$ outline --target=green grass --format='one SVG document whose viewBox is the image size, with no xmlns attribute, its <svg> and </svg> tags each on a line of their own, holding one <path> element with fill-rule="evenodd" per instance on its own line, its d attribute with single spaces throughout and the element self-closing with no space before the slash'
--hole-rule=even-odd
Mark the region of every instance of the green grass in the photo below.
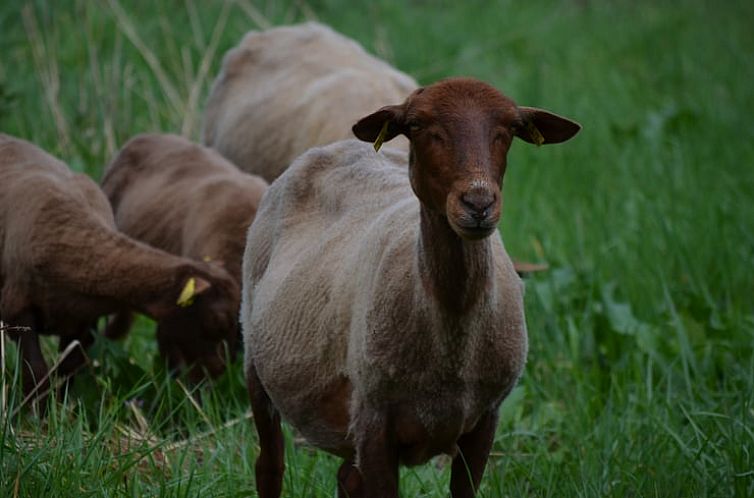
<svg viewBox="0 0 754 498">
<path fill-rule="evenodd" d="M 526 299 L 531 348 L 524 379 L 504 404 L 497 438 L 480 493 L 481 497 L 642 496 L 754 496 L 754 125 L 754 58 L 753 2 L 594 1 L 460 2 L 385 0 L 360 4 L 341 0 L 222 3 L 178 0 L 157 3 L 67 0 L 3 3 L 0 7 L 0 130 L 33 141 L 95 179 L 116 149 L 135 133 L 172 130 L 197 139 L 203 103 L 223 53 L 258 23 L 282 24 L 316 16 L 426 83 L 448 75 L 471 75 L 493 83 L 522 104 L 544 107 L 582 122 L 585 130 L 569 144 L 538 149 L 519 142 L 512 149 L 504 193 L 503 237 L 510 252 L 521 259 L 548 261 L 552 270 L 528 281 Z M 15 349 L 7 343 L 3 376 L 4 413 L 0 436 L 0 496 L 254 496 L 253 463 L 257 449 L 239 364 L 209 389 L 202 389 L 202 406 L 193 404 L 182 386 L 166 377 L 157 360 L 150 324 L 144 321 L 123 345 L 99 341 L 91 353 L 96 366 L 78 376 L 73 395 L 41 421 L 24 408 L 20 417 L 5 416 L 20 406 Z M 338 460 L 295 443 L 288 432 L 286 497 L 333 497 Z M 450 469 L 442 461 L 402 472 L 402 496 L 446 496 Z"/>
</svg>

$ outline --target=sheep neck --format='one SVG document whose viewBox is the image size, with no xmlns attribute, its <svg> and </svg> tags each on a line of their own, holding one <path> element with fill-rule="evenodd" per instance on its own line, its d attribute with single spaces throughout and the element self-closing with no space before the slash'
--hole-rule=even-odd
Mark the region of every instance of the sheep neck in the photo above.
<svg viewBox="0 0 754 498">
<path fill-rule="evenodd" d="M 173 290 L 175 262 L 173 257 L 133 241 L 88 215 L 76 212 L 72 215 L 52 214 L 57 223 L 47 233 L 54 242 L 47 245 L 51 258 L 45 257 L 38 270 L 53 281 L 64 282 L 69 287 L 83 294 L 113 299 L 134 305 L 138 305 L 162 297 L 162 294 Z"/>
<path fill-rule="evenodd" d="M 445 216 L 431 211 L 422 205 L 420 212 L 420 236 L 418 244 L 418 266 L 424 290 L 438 301 L 441 307 L 451 315 L 460 316 L 471 310 L 489 288 L 491 280 L 489 239 L 474 241 L 464 240 L 452 230 Z"/>
</svg>

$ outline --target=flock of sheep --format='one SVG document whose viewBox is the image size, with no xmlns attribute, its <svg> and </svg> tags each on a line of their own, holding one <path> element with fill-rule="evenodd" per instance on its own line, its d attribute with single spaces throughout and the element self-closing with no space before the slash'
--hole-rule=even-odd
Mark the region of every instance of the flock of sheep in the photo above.
<svg viewBox="0 0 754 498">
<path fill-rule="evenodd" d="M 293 425 L 309 442 L 344 459 L 337 476 L 340 497 L 398 497 L 398 464 L 417 465 L 442 452 L 452 456 L 451 496 L 472 497 L 481 480 L 495 432 L 498 407 L 521 375 L 527 349 L 521 282 L 497 232 L 507 153 L 514 136 L 537 145 L 567 141 L 581 129 L 577 123 L 543 110 L 519 106 L 485 82 L 453 77 L 420 89 L 413 79 L 366 53 L 357 43 L 317 23 L 250 32 L 226 57 L 206 105 L 201 146 L 174 135 L 144 134 L 130 140 L 107 167 L 100 186 L 27 141 L 0 134 L 0 315 L 22 354 L 24 393 L 46 393 L 50 388 L 48 369 L 40 349 L 39 334 L 59 335 L 61 351 L 77 340 L 82 345 L 64 358 L 56 373 L 68 379 L 83 365 L 99 318 L 108 315 L 107 337 L 127 335 L 134 312 L 156 320 L 159 351 L 173 370 L 185 370 L 193 381 L 220 374 L 243 338 L 246 378 L 260 446 L 255 481 L 261 498 L 279 497 L 284 473 L 281 417 Z"/>
</svg>

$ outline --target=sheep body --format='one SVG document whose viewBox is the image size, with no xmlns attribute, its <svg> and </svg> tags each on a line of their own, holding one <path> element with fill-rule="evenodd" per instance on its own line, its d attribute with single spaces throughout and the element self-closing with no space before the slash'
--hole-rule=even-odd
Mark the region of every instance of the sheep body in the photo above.
<svg viewBox="0 0 754 498">
<path fill-rule="evenodd" d="M 234 321 L 232 313 L 222 307 L 216 308 L 213 293 L 225 291 L 224 273 L 208 265 L 171 255 L 135 241 L 117 231 L 108 201 L 96 184 L 86 176 L 72 172 L 65 164 L 28 142 L 0 133 L 0 319 L 11 325 L 29 327 L 30 331 L 17 334 L 29 373 L 23 380 L 27 390 L 48 371 L 39 347 L 37 334 L 46 333 L 61 336 L 60 348 L 78 339 L 84 347 L 92 342 L 91 330 L 100 316 L 133 308 L 157 319 L 175 317 L 187 312 L 194 314 L 197 319 L 221 330 Z M 207 295 L 197 296 L 198 301 L 188 308 L 182 308 L 176 304 L 182 290 L 192 277 Z M 61 370 L 72 372 L 84 361 L 78 352 Z"/>
<path fill-rule="evenodd" d="M 177 135 L 163 134 L 142 134 L 131 139 L 107 167 L 102 182 L 102 187 L 112 206 L 117 227 L 128 236 L 170 253 L 221 267 L 234 282 L 233 289 L 240 289 L 241 263 L 246 234 L 266 187 L 266 182 L 260 178 L 240 171 L 215 151 L 193 143 Z M 193 338 L 200 335 L 196 324 L 183 320 L 162 323 L 158 326 L 157 333 L 161 352 L 174 367 L 194 362 L 203 353 L 192 349 Z M 120 316 L 108 330 L 108 335 L 117 337 L 125 333 L 130 321 Z M 225 306 L 238 312 L 240 299 L 239 291 L 227 294 Z M 234 326 L 228 335 L 238 335 L 238 327 Z M 200 377 L 200 372 L 191 372 L 194 377 Z"/>
<path fill-rule="evenodd" d="M 277 409 L 315 445 L 345 457 L 352 453 L 363 415 L 393 407 L 427 431 L 402 452 L 403 463 L 417 464 L 440 452 L 454 453 L 455 439 L 472 428 L 481 413 L 497 406 L 515 383 L 523 367 L 527 348 L 520 281 L 497 235 L 481 241 L 492 264 L 491 287 L 461 318 L 444 313 L 426 291 L 415 254 L 419 242 L 419 202 L 410 188 L 405 156 L 391 151 L 376 155 L 370 145 L 355 141 L 345 141 L 307 152 L 270 188 L 249 234 L 245 258 L 242 322 L 245 338 L 247 370 L 252 364 Z M 333 413 L 312 413 L 324 403 Z"/>
<path fill-rule="evenodd" d="M 113 208 L 116 224 L 121 231 L 134 238 L 171 253 L 197 260 L 219 261 L 240 286 L 241 264 L 246 235 L 267 185 L 263 179 L 240 171 L 216 152 L 176 135 L 164 134 L 143 134 L 131 139 L 108 166 L 103 177 L 102 187 Z"/>
<path fill-rule="evenodd" d="M 360 119 L 351 129 L 359 140 L 376 143 L 403 135 L 411 140 L 409 157 L 391 149 L 377 155 L 371 146 L 352 140 L 307 151 L 272 185 L 249 232 L 245 256 L 241 316 L 245 343 L 247 383 L 261 450 L 255 466 L 259 498 L 280 497 L 284 467 L 281 414 L 317 445 L 345 458 L 338 471 L 339 497 L 397 498 L 399 494 L 399 464 L 416 465 L 439 453 L 454 454 L 449 490 L 454 498 L 472 498 L 480 483 L 494 439 L 499 405 L 511 390 L 523 370 L 527 347 L 521 284 L 497 231 L 502 205 L 502 184 L 513 137 L 535 144 L 562 143 L 577 134 L 579 124 L 539 108 L 522 107 L 490 85 L 470 78 L 451 78 L 414 91 L 403 103 L 385 106 Z"/>
<path fill-rule="evenodd" d="M 311 147 L 351 137 L 350 127 L 357 119 L 373 109 L 405 98 L 417 85 L 413 79 L 366 52 L 359 44 L 321 24 L 310 22 L 304 24 L 248 33 L 238 46 L 226 53 L 221 73 L 214 84 L 207 102 L 203 127 L 203 143 L 216 149 L 242 169 L 259 175 L 271 182 L 300 154 Z M 408 141 L 401 139 L 392 144 L 408 151 Z"/>
</svg>

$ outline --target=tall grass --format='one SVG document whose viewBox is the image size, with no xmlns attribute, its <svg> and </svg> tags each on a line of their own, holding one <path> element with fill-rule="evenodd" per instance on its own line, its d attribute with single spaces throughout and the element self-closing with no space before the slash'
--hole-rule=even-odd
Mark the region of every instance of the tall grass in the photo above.
<svg viewBox="0 0 754 498">
<path fill-rule="evenodd" d="M 754 33 L 750 26 L 754 5 L 750 2 L 590 1 L 348 2 L 344 0 L 216 1 L 176 0 L 151 4 L 121 0 L 5 2 L 0 8 L 0 130 L 33 141 L 96 179 L 117 148 L 136 132 L 171 131 L 197 140 L 203 102 L 224 53 L 249 29 L 316 18 L 350 36 L 425 83 L 450 75 L 471 75 L 493 83 L 522 104 L 544 107 L 581 121 L 585 130 L 574 140 L 561 146 L 536 148 L 520 143 L 513 147 L 504 190 L 503 237 L 510 252 L 520 258 L 547 262 L 552 270 L 527 282 L 526 305 L 531 347 L 525 377 L 504 405 L 493 452 L 480 492 L 481 496 L 753 496 L 754 484 L 754 132 L 750 117 L 754 109 Z M 14 496 L 253 496 L 253 465 L 257 449 L 239 364 L 193 397 L 188 386 L 166 376 L 156 354 L 151 323 L 144 320 L 124 343 L 97 342 L 90 352 L 90 366 L 78 375 L 70 396 L 40 419 L 26 406 L 17 417 L 8 416 L 22 404 L 16 350 L 4 339 L 0 449 L 0 495 Z M 299 443 L 287 433 L 285 496 L 333 496 L 338 461 Z M 450 470 L 441 458 L 435 464 L 401 471 L 403 496 L 446 496 Z M 45 343 L 51 364 L 55 359 L 54 344 Z"/>
</svg>

